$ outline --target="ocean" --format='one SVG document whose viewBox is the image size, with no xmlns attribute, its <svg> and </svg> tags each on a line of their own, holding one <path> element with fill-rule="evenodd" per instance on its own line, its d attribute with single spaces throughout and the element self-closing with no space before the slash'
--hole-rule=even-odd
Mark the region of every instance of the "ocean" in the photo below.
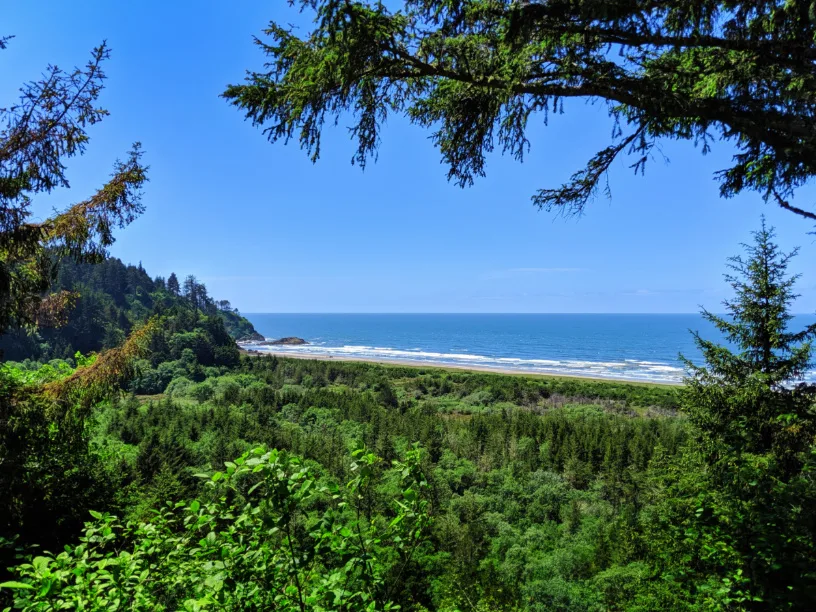
<svg viewBox="0 0 816 612">
<path fill-rule="evenodd" d="M 260 333 L 269 339 L 295 335 L 309 341 L 308 345 L 299 346 L 247 347 L 295 355 L 330 356 L 405 362 L 420 364 L 491 368 L 529 373 L 587 376 L 623 380 L 669 383 L 681 383 L 685 371 L 678 357 L 681 353 L 695 363 L 701 363 L 701 356 L 694 343 L 691 331 L 697 331 L 706 339 L 723 340 L 717 329 L 697 314 L 270 314 L 244 314 Z M 797 316 L 792 323 L 793 330 L 815 321 L 813 316 Z M 816 382 L 816 371 L 807 378 Z"/>
</svg>

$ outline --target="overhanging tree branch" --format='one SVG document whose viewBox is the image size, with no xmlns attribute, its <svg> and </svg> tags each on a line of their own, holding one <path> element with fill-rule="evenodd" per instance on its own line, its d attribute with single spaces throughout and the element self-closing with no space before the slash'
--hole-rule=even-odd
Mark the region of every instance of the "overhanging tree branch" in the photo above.
<svg viewBox="0 0 816 612">
<path fill-rule="evenodd" d="M 615 2 L 551 0 L 547 1 L 475 0 L 453 3 L 442 0 L 403 0 L 399 11 L 391 12 L 381 2 L 309 0 L 299 4 L 315 12 L 315 28 L 303 39 L 273 22 L 267 32 L 272 42 L 258 42 L 269 59 L 268 72 L 252 74 L 244 84 L 230 86 L 224 94 L 273 140 L 296 137 L 315 161 L 319 156 L 321 135 L 325 119 L 352 116 L 351 134 L 358 140 L 357 162 L 361 164 L 379 148 L 379 126 L 388 113 L 400 113 L 432 132 L 451 179 L 464 186 L 484 174 L 486 156 L 497 143 L 518 158 L 529 145 L 525 134 L 529 119 L 564 111 L 564 99 L 602 100 L 614 121 L 652 145 L 662 139 L 702 141 L 706 152 L 713 137 L 732 143 L 737 150 L 733 165 L 717 173 L 721 195 L 729 197 L 746 190 L 780 194 L 779 206 L 810 220 L 807 210 L 790 205 L 786 198 L 816 175 L 816 23 L 792 3 L 781 0 L 737 6 L 727 2 L 691 3 L 687 0 Z M 594 186 L 622 151 L 642 154 L 642 147 L 628 148 L 616 139 L 561 189 L 543 189 L 532 200 L 579 214 L 596 191 Z"/>
</svg>

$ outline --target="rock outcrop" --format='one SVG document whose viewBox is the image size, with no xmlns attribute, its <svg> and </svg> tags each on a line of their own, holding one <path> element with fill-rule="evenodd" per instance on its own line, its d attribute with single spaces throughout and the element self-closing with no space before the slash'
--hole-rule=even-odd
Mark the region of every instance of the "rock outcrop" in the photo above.
<svg viewBox="0 0 816 612">
<path fill-rule="evenodd" d="M 268 340 L 259 333 L 255 333 L 241 338 L 237 342 L 243 345 L 264 346 L 287 345 L 303 345 L 310 344 L 305 340 L 298 337 L 285 337 L 274 340 Z"/>
<path fill-rule="evenodd" d="M 304 345 L 309 343 L 301 338 L 297 337 L 286 337 L 264 343 L 262 344 L 269 345 Z"/>
<path fill-rule="evenodd" d="M 266 342 L 266 338 L 258 332 L 254 332 L 237 339 L 237 343 L 248 344 L 258 344 Z"/>
</svg>

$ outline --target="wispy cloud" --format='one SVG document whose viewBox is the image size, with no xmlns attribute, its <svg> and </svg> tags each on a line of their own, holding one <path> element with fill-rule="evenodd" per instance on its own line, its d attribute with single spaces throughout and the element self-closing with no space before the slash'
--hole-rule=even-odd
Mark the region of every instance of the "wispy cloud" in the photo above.
<svg viewBox="0 0 816 612">
<path fill-rule="evenodd" d="M 233 281 L 263 281 L 276 280 L 282 278 L 275 276 L 264 276 L 242 275 L 228 275 L 224 276 L 203 276 L 199 278 L 206 282 L 219 282 L 224 281 L 228 282 Z"/>
<path fill-rule="evenodd" d="M 629 296 L 646 296 L 669 295 L 681 294 L 692 295 L 700 295 L 708 292 L 708 290 L 697 288 L 673 289 L 661 289 L 657 290 L 640 288 L 642 289 L 631 290 L 627 290 L 620 292 L 620 295 Z"/>
<path fill-rule="evenodd" d="M 588 271 L 588 268 L 572 267 L 518 267 L 516 268 L 511 268 L 489 272 L 483 275 L 483 279 L 488 280 L 508 278 L 531 275 L 546 274 L 578 273 Z"/>
<path fill-rule="evenodd" d="M 353 280 L 357 277 L 349 276 L 333 275 L 329 276 L 323 275 L 228 275 L 224 276 L 203 276 L 198 279 L 206 282 L 270 282 L 309 281 L 321 281 L 332 280 L 336 281 L 343 280 Z"/>
<path fill-rule="evenodd" d="M 587 271 L 588 270 L 585 268 L 565 267 L 523 267 L 519 268 L 511 268 L 507 270 L 507 272 L 514 273 L 554 273 L 577 272 Z"/>
</svg>

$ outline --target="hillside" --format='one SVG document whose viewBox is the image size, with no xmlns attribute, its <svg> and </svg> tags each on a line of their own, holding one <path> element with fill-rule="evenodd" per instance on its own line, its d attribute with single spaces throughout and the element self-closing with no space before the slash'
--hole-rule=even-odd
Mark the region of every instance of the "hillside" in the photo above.
<svg viewBox="0 0 816 612">
<path fill-rule="evenodd" d="M 76 293 L 78 298 L 65 326 L 57 328 L 42 328 L 31 334 L 18 329 L 0 337 L 0 350 L 4 359 L 19 361 L 25 359 L 48 360 L 56 358 L 70 358 L 78 351 L 85 354 L 119 346 L 133 329 L 155 314 L 170 314 L 193 310 L 203 317 L 214 317 L 220 320 L 225 331 L 233 340 L 257 334 L 253 325 L 225 300 L 214 300 L 209 296 L 205 285 L 190 275 L 181 286 L 173 274 L 167 281 L 161 277 L 151 278 L 142 266 L 126 265 L 117 258 L 108 258 L 100 264 L 77 264 L 67 259 L 61 262 L 52 292 L 68 291 Z M 185 331 L 193 331 L 188 320 Z"/>
</svg>

